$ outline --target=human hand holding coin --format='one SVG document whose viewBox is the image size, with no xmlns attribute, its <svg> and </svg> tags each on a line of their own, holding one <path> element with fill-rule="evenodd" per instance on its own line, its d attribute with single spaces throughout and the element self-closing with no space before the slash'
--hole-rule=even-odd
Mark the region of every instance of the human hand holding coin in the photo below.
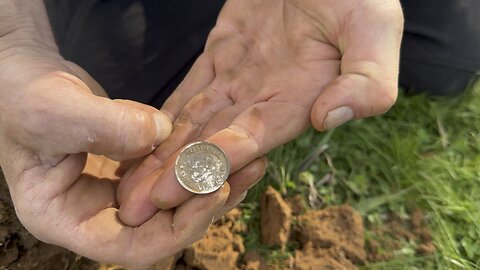
<svg viewBox="0 0 480 270">
<path fill-rule="evenodd" d="M 257 160 L 273 148 L 291 140 L 312 124 L 320 131 L 333 128 L 349 120 L 383 113 L 393 105 L 397 94 L 397 88 L 400 42 L 403 25 L 402 11 L 398 0 L 380 1 L 376 0 L 318 1 L 294 0 L 229 0 L 221 12 L 217 24 L 209 36 L 205 50 L 182 83 L 165 104 L 162 109 L 174 123 L 173 133 L 156 151 L 134 170 L 130 170 L 128 179 L 119 188 L 117 197 L 124 202 L 120 210 L 120 218 L 128 224 L 138 224 L 149 218 L 159 209 L 169 209 L 175 207 L 193 195 L 179 184 L 174 171 L 175 163 L 180 148 L 192 141 L 204 141 L 215 144 L 225 152 L 229 160 L 232 177 L 228 180 L 231 186 L 240 185 L 245 188 L 254 182 L 245 183 L 239 175 L 260 166 L 261 160 Z"/>
</svg>

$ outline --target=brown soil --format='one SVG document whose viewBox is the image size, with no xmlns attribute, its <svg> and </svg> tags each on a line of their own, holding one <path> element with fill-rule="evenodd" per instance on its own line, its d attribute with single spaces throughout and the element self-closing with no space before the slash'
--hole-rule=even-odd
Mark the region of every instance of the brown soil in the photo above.
<svg viewBox="0 0 480 270">
<path fill-rule="evenodd" d="M 265 270 L 267 266 L 266 262 L 264 259 L 258 252 L 254 251 L 250 251 L 245 254 L 243 259 L 244 265 L 244 270 Z"/>
<path fill-rule="evenodd" d="M 262 239 L 267 243 L 282 246 L 290 240 L 289 248 L 298 247 L 291 257 L 275 263 L 267 263 L 261 255 L 254 251 L 246 252 L 241 234 L 249 232 L 247 226 L 239 220 L 242 215 L 240 208 L 233 210 L 211 227 L 206 237 L 177 255 L 156 264 L 149 270 L 282 270 L 286 269 L 303 270 L 343 269 L 348 270 L 356 269 L 355 264 L 361 264 L 367 261 L 377 261 L 391 258 L 394 250 L 399 248 L 399 239 L 406 239 L 418 242 L 417 252 L 421 254 L 431 254 L 435 250 L 431 235 L 426 226 L 422 213 L 418 210 L 412 211 L 409 224 L 405 224 L 394 218 L 385 226 L 369 229 L 377 235 L 376 240 L 367 241 L 368 257 L 364 249 L 364 230 L 361 216 L 349 206 L 334 207 L 321 210 L 307 210 L 302 197 L 289 198 L 285 201 L 273 188 L 268 188 L 261 201 L 261 225 Z M 5 181 L 0 178 L 0 270 L 5 269 L 46 269 L 119 270 L 124 268 L 117 266 L 100 264 L 78 256 L 61 248 L 42 243 L 28 234 L 16 218 Z M 380 253 L 379 250 L 391 250 L 392 253 Z M 387 240 L 383 240 L 382 235 L 390 236 Z M 294 222 L 295 226 L 291 226 L 292 219 Z"/>
<path fill-rule="evenodd" d="M 318 211 L 310 211 L 298 217 L 298 230 L 297 228 L 298 240 L 303 244 L 312 243 L 314 248 L 321 249 L 325 249 L 336 248 L 342 251 L 350 261 L 361 264 L 365 262 L 366 256 L 364 249 L 364 229 L 361 216 L 354 210 L 350 206 L 344 205 L 345 206 L 333 207 Z"/>
<path fill-rule="evenodd" d="M 266 191 L 262 194 L 260 202 L 261 214 L 261 233 L 262 243 L 269 246 L 276 245 L 283 247 L 289 239 L 292 216 L 292 211 L 289 205 L 285 202 L 280 193 L 276 191 L 273 187 L 269 186 Z"/>
<path fill-rule="evenodd" d="M 341 248 L 337 247 L 332 247 L 324 249 L 316 249 L 312 243 L 313 242 L 308 242 L 302 250 L 297 250 L 295 254 L 295 261 L 294 270 L 317 270 L 328 269 L 355 270 L 356 268 L 350 260 L 346 256 L 344 252 Z"/>
<path fill-rule="evenodd" d="M 368 229 L 373 233 L 374 238 L 367 241 L 368 262 L 373 262 L 386 261 L 393 258 L 395 251 L 401 250 L 405 243 L 416 243 L 416 252 L 420 255 L 432 255 L 436 250 L 431 233 L 424 219 L 424 215 L 420 209 L 412 209 L 409 220 L 404 220 L 392 213 L 383 226 L 374 226 Z"/>
<path fill-rule="evenodd" d="M 209 231 L 206 237 L 186 249 L 184 255 L 183 260 L 186 265 L 203 270 L 229 269 L 236 270 L 237 268 L 237 263 L 240 257 L 245 251 L 243 244 L 243 239 L 238 235 L 234 235 L 227 226 L 213 226 Z"/>
<path fill-rule="evenodd" d="M 291 210 L 293 215 L 297 216 L 304 213 L 307 209 L 305 201 L 302 195 L 298 194 L 294 196 L 286 199 L 287 204 L 290 206 Z"/>
</svg>

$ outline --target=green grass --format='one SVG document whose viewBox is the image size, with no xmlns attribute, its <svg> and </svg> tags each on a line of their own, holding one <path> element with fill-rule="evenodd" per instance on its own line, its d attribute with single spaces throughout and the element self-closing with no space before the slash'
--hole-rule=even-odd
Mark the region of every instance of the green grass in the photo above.
<svg viewBox="0 0 480 270">
<path fill-rule="evenodd" d="M 250 194 L 247 202 L 243 204 L 246 213 L 244 217 L 254 228 L 258 227 L 258 196 L 267 185 L 273 185 L 286 194 L 303 194 L 310 204 L 319 207 L 349 203 L 363 215 L 366 227 L 381 224 L 388 213 L 396 212 L 398 216 L 408 219 L 408 210 L 415 208 L 423 209 L 432 232 L 437 251 L 433 256 L 422 257 L 417 255 L 407 242 L 397 253 L 394 259 L 381 263 L 366 265 L 362 269 L 480 269 L 480 83 L 463 96 L 455 98 L 434 99 L 423 96 L 400 96 L 396 105 L 385 115 L 353 122 L 340 128 L 323 134 L 310 130 L 294 141 L 269 153 L 270 163 L 267 176 Z M 272 260 L 286 256 L 284 252 L 265 248 L 259 245 L 258 231 L 253 230 L 246 239 L 247 248 L 258 248 Z"/>
</svg>

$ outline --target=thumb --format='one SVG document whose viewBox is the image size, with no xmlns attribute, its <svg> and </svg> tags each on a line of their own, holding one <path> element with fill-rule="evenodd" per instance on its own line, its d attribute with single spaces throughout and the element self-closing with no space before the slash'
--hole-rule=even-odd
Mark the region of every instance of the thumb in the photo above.
<svg viewBox="0 0 480 270">
<path fill-rule="evenodd" d="M 168 117 L 162 112 L 152 107 L 137 102 L 121 100 L 113 100 L 93 95 L 87 85 L 76 77 L 67 73 L 60 73 L 36 83 L 32 87 L 43 91 L 35 91 L 36 95 L 30 96 L 30 102 L 34 108 L 32 117 L 24 123 L 29 134 L 26 138 L 26 142 L 35 143 L 32 147 L 40 147 L 39 151 L 44 155 L 54 157 L 59 155 L 72 154 L 86 152 L 106 156 L 115 160 L 122 160 L 131 159 L 143 156 L 149 153 L 165 139 L 171 132 L 172 126 Z"/>
<path fill-rule="evenodd" d="M 318 97 L 314 104 L 311 114 L 312 123 L 315 128 L 322 131 L 334 128 L 350 120 L 357 118 L 363 118 L 384 113 L 394 104 L 397 96 L 400 46 L 403 29 L 403 16 L 399 5 L 392 6 L 380 13 L 379 9 L 378 5 L 369 9 L 370 16 L 359 16 L 364 13 L 354 14 L 339 39 L 337 48 L 342 54 L 340 75 L 325 88 Z"/>
<path fill-rule="evenodd" d="M 169 136 L 172 130 L 172 124 L 168 116 L 161 111 L 153 107 L 137 102 L 126 100 L 113 100 L 107 99 L 103 109 L 98 109 L 96 113 L 103 113 L 103 119 L 99 119 L 94 115 L 95 111 L 90 113 L 91 124 L 85 127 L 98 140 L 87 140 L 81 147 L 87 152 L 104 155 L 115 160 L 129 160 L 144 156 L 150 153 L 162 142 Z M 100 98 L 96 96 L 90 96 L 101 104 L 105 102 L 105 98 Z"/>
</svg>

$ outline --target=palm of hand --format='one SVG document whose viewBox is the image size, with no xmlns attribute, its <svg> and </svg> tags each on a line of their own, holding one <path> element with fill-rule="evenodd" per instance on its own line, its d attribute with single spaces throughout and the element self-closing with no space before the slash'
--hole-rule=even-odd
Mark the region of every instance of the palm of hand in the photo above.
<svg viewBox="0 0 480 270">
<path fill-rule="evenodd" d="M 286 142 L 294 137 L 308 126 L 311 106 L 322 89 L 339 74 L 341 55 L 337 49 L 326 41 L 326 37 L 314 25 L 313 18 L 288 1 L 259 1 L 254 5 L 249 2 L 229 0 L 208 40 L 205 52 L 199 60 L 202 70 L 192 70 L 191 77 L 203 76 L 203 80 L 192 78 L 187 79 L 167 103 L 163 109 L 176 120 L 176 132 L 184 138 L 187 133 L 189 140 L 200 136 L 205 138 L 225 128 L 240 129 L 251 135 L 258 143 L 257 155 L 261 155 L 273 147 Z M 238 10 L 243 11 L 236 16 Z"/>
<path fill-rule="evenodd" d="M 233 173 L 240 170 L 250 162 L 263 155 L 275 147 L 291 140 L 308 127 L 311 121 L 319 131 L 328 127 L 326 119 L 328 112 L 347 105 L 353 111 L 351 117 L 364 117 L 385 112 L 393 103 L 396 96 L 398 57 L 402 27 L 402 15 L 398 1 L 363 1 L 359 0 L 339 1 L 272 0 L 264 1 L 229 0 L 226 4 L 207 42 L 205 51 L 199 58 L 186 78 L 161 109 L 174 121 L 173 134 L 120 185 L 118 196 L 124 203 L 120 209 L 120 218 L 128 224 L 136 224 L 148 219 L 156 210 L 151 201 L 161 209 L 168 209 L 176 206 L 191 196 L 176 182 L 173 172 L 174 162 L 178 149 L 190 141 L 205 140 L 219 145 L 229 156 Z M 150 174 L 158 175 L 158 180 L 139 183 Z M 150 209 L 142 212 L 131 209 Z"/>
</svg>

